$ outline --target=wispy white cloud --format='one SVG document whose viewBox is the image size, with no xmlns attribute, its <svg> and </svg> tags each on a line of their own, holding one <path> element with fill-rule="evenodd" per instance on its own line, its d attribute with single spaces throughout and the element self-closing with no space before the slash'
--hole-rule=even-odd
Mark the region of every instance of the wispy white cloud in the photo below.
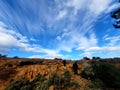
<svg viewBox="0 0 120 90">
<path fill-rule="evenodd" d="M 103 0 L 95 1 L 97 0 L 92 0 L 92 4 L 91 2 L 89 9 L 90 7 L 90 12 L 94 13 L 94 15 L 98 15 L 106 11 L 108 8 L 112 1 L 113 0 Z"/>
<path fill-rule="evenodd" d="M 49 59 L 60 58 L 64 58 L 64 56 L 60 54 L 57 54 L 53 53 L 55 54 L 50 53 L 49 54 L 41 55 L 35 55 L 27 57 L 29 58 L 40 58 Z"/>
<path fill-rule="evenodd" d="M 5 48 L 14 47 L 18 47 L 22 50 L 32 52 L 41 52 L 41 50 L 44 51 L 46 51 L 42 49 L 42 47 L 41 49 L 39 45 L 29 44 L 29 42 L 28 38 L 25 38 L 27 37 L 20 35 L 22 34 L 16 33 L 16 32 L 12 30 L 8 30 L 2 26 L 0 26 L 0 40 L 1 44 L 0 42 L 0 48 Z"/>
<path fill-rule="evenodd" d="M 84 49 L 86 48 L 82 49 L 85 51 L 81 54 L 79 55 L 83 57 L 84 56 L 86 56 L 91 57 L 95 55 L 95 56 L 98 55 L 96 56 L 106 57 L 112 57 L 119 56 L 117 52 L 119 52 L 120 50 L 120 46 L 105 46 L 101 47 L 97 46 L 96 47 L 92 47 L 88 48 Z M 103 56 L 101 56 L 101 55 L 102 55 Z"/>
<path fill-rule="evenodd" d="M 103 47 L 91 47 L 85 50 L 86 51 L 99 51 L 112 52 L 120 51 L 120 46 L 107 46 Z"/>
<path fill-rule="evenodd" d="M 43 58 L 39 55 L 31 55 L 33 56 L 29 56 L 28 58 Z"/>
<path fill-rule="evenodd" d="M 60 54 L 60 51 L 72 52 L 74 50 L 73 49 L 81 51 L 81 50 L 85 52 L 86 55 L 91 53 L 89 51 L 98 50 L 102 51 L 100 50 L 106 49 L 104 48 L 108 46 L 100 47 L 98 44 L 99 40 L 94 30 L 94 26 L 95 24 L 103 15 L 104 14 L 108 13 L 117 6 L 116 4 L 112 4 L 113 0 L 86 0 L 88 1 L 82 0 L 64 0 L 66 1 L 52 0 L 53 1 L 38 0 L 38 2 L 31 0 L 31 3 L 28 1 L 21 0 L 16 2 L 13 8 L 8 2 L 4 2 L 0 1 L 0 17 L 4 23 L 0 22 L 1 28 L 0 35 L 1 33 L 0 39 L 1 43 L 2 42 L 1 46 L 8 47 L 17 47 L 21 50 L 23 50 L 29 52 L 36 52 L 40 53 L 42 52 L 46 54 L 46 57 L 52 57 L 58 56 L 62 57 L 64 55 Z M 118 42 L 118 38 L 114 38 L 114 40 L 109 38 L 110 44 Z M 38 40 L 39 42 L 37 45 L 31 44 L 30 41 L 35 42 L 35 44 Z M 6 24 L 10 29 L 6 30 Z M 2 36 L 6 37 L 5 38 L 1 37 Z M 43 45 L 48 45 L 48 47 Z M 48 48 L 52 46 L 52 50 L 51 48 Z M 104 37 L 105 38 L 108 36 Z M 114 48 L 113 51 L 115 50 Z"/>
<path fill-rule="evenodd" d="M 119 8 L 120 4 L 120 3 L 116 2 L 118 3 L 111 5 L 108 9 L 107 7 L 106 13 L 109 13 L 115 9 Z"/>
<path fill-rule="evenodd" d="M 0 53 L 5 54 L 9 54 L 11 52 L 7 49 L 9 48 L 5 48 L 1 47 L 3 48 L 0 47 Z"/>
<path fill-rule="evenodd" d="M 20 48 L 18 49 L 23 51 L 30 52 L 34 52 L 41 53 L 45 53 L 44 59 L 45 58 L 62 57 L 62 55 L 58 53 L 60 52 L 57 50 L 46 49 L 41 47 L 40 45 L 34 44 L 29 44 L 29 39 L 25 37 L 20 34 L 15 32 L 16 31 L 10 30 L 8 30 L 2 26 L 0 28 L 0 43 L 1 41 L 0 46 L 0 52 L 8 52 L 9 48 L 13 47 L 16 48 Z M 31 41 L 31 38 L 30 39 Z"/>
<path fill-rule="evenodd" d="M 62 12 L 61 10 L 56 18 L 56 20 L 60 20 L 61 19 L 67 15 L 67 10 L 62 10 Z"/>
<path fill-rule="evenodd" d="M 82 14 L 81 15 L 83 14 L 81 21 L 80 19 L 80 24 L 82 25 L 74 26 L 74 23 L 72 27 L 72 28 L 75 27 L 73 30 L 66 33 L 62 33 L 64 34 L 60 37 L 63 37 L 64 36 L 61 47 L 62 48 L 65 50 L 70 51 L 73 50 L 71 49 L 77 47 L 77 50 L 80 50 L 80 48 L 87 48 L 91 47 L 96 46 L 98 41 L 97 40 L 95 33 L 93 29 L 94 24 L 97 20 L 106 10 L 109 6 L 109 5 L 112 1 L 113 0 L 109 0 L 103 1 L 104 0 L 98 1 L 93 0 L 91 1 L 86 1 L 88 2 L 84 1 L 72 0 L 67 3 L 68 8 L 69 7 L 73 7 L 75 11 L 74 12 Z M 73 22 L 72 23 L 76 22 L 74 21 L 76 17 L 77 14 L 73 14 L 71 18 Z M 82 12 L 83 9 L 87 11 L 88 12 L 84 12 L 86 14 L 80 13 L 80 11 L 81 10 Z M 85 35 L 86 33 L 90 35 L 90 38 Z M 99 8 L 97 7 L 100 6 Z M 77 18 L 79 18 L 78 16 Z M 71 26 L 70 27 L 71 29 Z"/>
<path fill-rule="evenodd" d="M 96 52 L 91 52 L 87 51 L 89 52 L 85 52 L 79 55 L 79 56 L 84 57 L 91 57 L 93 53 L 94 54 Z"/>
<path fill-rule="evenodd" d="M 62 39 L 61 38 L 60 36 L 56 36 L 58 37 L 56 38 L 58 41 Z"/>
<path fill-rule="evenodd" d="M 105 39 L 107 41 L 109 41 L 108 46 L 117 46 L 115 45 L 120 44 L 120 36 L 106 36 Z"/>
</svg>

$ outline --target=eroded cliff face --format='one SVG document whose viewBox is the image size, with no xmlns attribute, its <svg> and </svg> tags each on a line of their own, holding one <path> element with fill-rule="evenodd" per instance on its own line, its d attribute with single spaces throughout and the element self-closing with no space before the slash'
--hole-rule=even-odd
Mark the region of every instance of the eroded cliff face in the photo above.
<svg viewBox="0 0 120 90">
<path fill-rule="evenodd" d="M 87 83 L 88 85 L 88 81 L 84 79 L 79 76 L 74 75 L 72 70 L 72 66 L 73 62 L 72 61 L 68 61 L 66 65 L 67 66 L 64 66 L 61 60 L 48 60 L 36 61 L 35 63 L 35 60 L 33 60 L 34 64 L 24 65 L 20 65 L 20 62 L 26 61 L 24 60 L 20 60 L 14 59 L 16 60 L 0 60 L 0 68 L 1 66 L 0 73 L 0 90 L 5 90 L 3 89 L 13 81 L 20 78 L 26 78 L 31 81 L 32 80 L 36 77 L 36 75 L 40 74 L 47 78 L 51 76 L 51 74 L 56 73 L 61 74 L 66 70 L 68 70 L 72 75 L 72 79 L 75 79 L 80 85 L 82 89 L 82 87 L 84 88 Z M 83 68 L 83 65 L 82 64 L 78 64 L 78 73 L 80 73 Z"/>
</svg>

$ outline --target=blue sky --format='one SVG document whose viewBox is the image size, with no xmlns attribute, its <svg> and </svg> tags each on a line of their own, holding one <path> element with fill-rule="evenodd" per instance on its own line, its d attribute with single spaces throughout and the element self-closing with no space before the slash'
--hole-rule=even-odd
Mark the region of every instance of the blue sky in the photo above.
<svg viewBox="0 0 120 90">
<path fill-rule="evenodd" d="M 116 8 L 120 5 L 117 1 L 113 0 L 0 0 L 0 53 L 8 55 L 10 57 L 17 56 L 22 57 L 53 58 L 58 57 L 56 58 L 73 59 L 80 59 L 85 56 L 91 57 L 94 56 L 99 56 L 104 58 L 111 57 L 119 57 L 120 55 L 120 31 L 119 29 L 115 29 L 112 25 L 114 22 L 114 18 L 113 20 L 110 16 L 110 12 Z"/>
</svg>

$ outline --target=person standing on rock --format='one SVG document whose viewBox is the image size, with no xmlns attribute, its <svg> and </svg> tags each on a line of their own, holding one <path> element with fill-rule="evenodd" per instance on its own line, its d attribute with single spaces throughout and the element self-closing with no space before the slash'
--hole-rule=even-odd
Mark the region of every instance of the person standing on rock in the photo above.
<svg viewBox="0 0 120 90">
<path fill-rule="evenodd" d="M 74 74 L 78 74 L 78 69 L 77 60 L 74 64 L 73 62 L 73 70 Z"/>
</svg>

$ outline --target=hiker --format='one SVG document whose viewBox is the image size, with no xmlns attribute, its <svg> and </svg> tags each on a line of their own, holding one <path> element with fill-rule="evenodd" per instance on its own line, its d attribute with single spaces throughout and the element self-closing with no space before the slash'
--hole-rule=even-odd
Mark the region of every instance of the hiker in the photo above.
<svg viewBox="0 0 120 90">
<path fill-rule="evenodd" d="M 63 60 L 62 62 L 65 67 L 66 65 L 66 60 Z"/>
<path fill-rule="evenodd" d="M 74 64 L 73 62 L 73 70 L 74 74 L 78 74 L 77 70 L 78 70 L 77 60 Z"/>
</svg>

